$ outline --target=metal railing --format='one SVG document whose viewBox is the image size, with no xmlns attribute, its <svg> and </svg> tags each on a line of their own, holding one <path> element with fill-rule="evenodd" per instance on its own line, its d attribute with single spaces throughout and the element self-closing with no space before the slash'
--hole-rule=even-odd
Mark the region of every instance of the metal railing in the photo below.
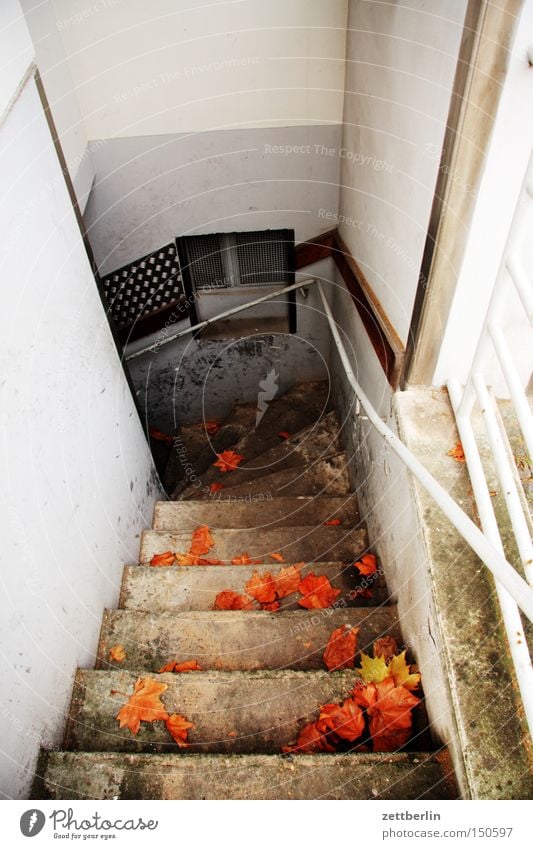
<svg viewBox="0 0 533 849">
<path fill-rule="evenodd" d="M 529 322 L 528 331 L 533 326 L 533 287 L 518 255 L 524 240 L 529 216 L 533 213 L 533 158 L 532 154 L 509 232 L 504 252 L 483 326 L 464 389 L 457 379 L 449 379 L 447 383 L 483 532 L 494 548 L 503 553 L 502 537 L 488 485 L 472 420 L 476 405 L 481 411 L 486 437 L 505 504 L 523 571 L 529 583 L 533 583 L 533 546 L 531 538 L 527 503 L 524 498 L 505 428 L 487 384 L 488 361 L 492 351 L 496 355 L 529 456 L 533 458 L 533 418 L 530 407 L 501 326 L 506 301 L 514 288 Z M 529 728 L 533 733 L 533 667 L 519 609 L 524 610 L 519 599 L 493 572 L 504 625 Z"/>
</svg>

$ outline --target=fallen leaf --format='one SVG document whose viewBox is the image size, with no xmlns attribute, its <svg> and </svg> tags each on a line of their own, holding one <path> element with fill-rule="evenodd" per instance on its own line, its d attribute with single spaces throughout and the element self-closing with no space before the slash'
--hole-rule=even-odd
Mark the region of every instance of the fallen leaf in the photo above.
<svg viewBox="0 0 533 849">
<path fill-rule="evenodd" d="M 316 722 L 306 724 L 300 731 L 297 740 L 294 744 L 282 747 L 283 752 L 297 754 L 323 752 L 334 752 L 335 748 L 328 742 L 326 734 L 322 733 L 317 726 Z"/>
<path fill-rule="evenodd" d="M 290 437 L 290 433 L 286 431 L 285 431 L 278 432 L 277 436 L 284 440 L 288 440 Z"/>
<path fill-rule="evenodd" d="M 235 470 L 238 466 L 245 458 L 232 450 L 226 450 L 221 453 L 216 455 L 218 460 L 212 464 L 225 473 Z"/>
<path fill-rule="evenodd" d="M 371 554 L 364 554 L 354 565 L 362 575 L 368 576 L 375 573 L 377 569 L 377 563 L 375 555 Z"/>
<path fill-rule="evenodd" d="M 341 525 L 341 519 L 339 518 L 334 518 L 328 520 L 323 523 L 324 526 L 337 526 Z"/>
<path fill-rule="evenodd" d="M 372 658 L 363 652 L 361 652 L 361 667 L 356 670 L 358 672 L 362 680 L 368 683 L 379 683 L 389 676 L 389 671 L 388 666 L 383 657 Z"/>
<path fill-rule="evenodd" d="M 392 657 L 389 666 L 389 673 L 393 678 L 396 686 L 402 686 L 408 690 L 414 690 L 418 688 L 420 684 L 421 677 L 420 673 L 411 671 L 412 667 L 405 661 L 406 650 Z"/>
<path fill-rule="evenodd" d="M 196 561 L 200 559 L 190 554 L 183 554 L 179 552 L 175 554 L 175 561 L 178 566 L 186 566 L 197 565 Z"/>
<path fill-rule="evenodd" d="M 239 610 L 254 609 L 254 603 L 252 599 L 231 590 L 225 590 L 218 593 L 215 599 L 213 610 Z"/>
<path fill-rule="evenodd" d="M 209 527 L 206 525 L 198 526 L 193 533 L 191 545 L 188 554 L 195 556 L 200 556 L 208 553 L 210 549 L 214 546 L 214 541 L 211 535 Z"/>
<path fill-rule="evenodd" d="M 392 636 L 384 636 L 386 637 L 381 637 L 374 641 L 373 648 L 374 658 L 381 657 L 388 662 L 398 650 L 398 645 L 396 639 Z"/>
<path fill-rule="evenodd" d="M 348 698 L 342 704 L 328 704 L 321 707 L 320 714 L 317 724 L 317 728 L 324 733 L 329 731 L 333 732 L 342 739 L 352 742 L 362 735 L 365 725 L 364 715 L 360 707 L 353 698 Z"/>
<path fill-rule="evenodd" d="M 239 556 L 232 559 L 231 562 L 232 565 L 255 565 L 261 562 L 260 560 L 253 560 L 247 552 L 246 552 Z"/>
<path fill-rule="evenodd" d="M 355 656 L 357 649 L 357 637 L 360 629 L 357 627 L 351 627 L 347 625 L 342 625 L 331 633 L 325 650 L 323 656 L 323 660 L 329 671 L 341 669 L 354 668 L 355 662 Z"/>
<path fill-rule="evenodd" d="M 171 661 L 158 670 L 161 673 L 171 672 L 176 673 L 184 673 L 196 671 L 203 671 L 201 666 L 198 663 L 196 659 L 192 660 L 179 662 L 180 661 Z"/>
<path fill-rule="evenodd" d="M 298 591 L 298 588 L 301 581 L 301 577 L 300 568 L 305 564 L 301 563 L 284 567 L 277 574 L 273 576 L 274 583 L 277 597 L 280 599 L 285 597 Z"/>
<path fill-rule="evenodd" d="M 216 420 L 209 420 L 204 423 L 204 428 L 208 433 L 213 435 L 217 433 L 220 429 L 222 425 L 220 421 Z"/>
<path fill-rule="evenodd" d="M 153 439 L 157 441 L 161 441 L 167 444 L 173 445 L 174 441 L 174 437 L 159 430 L 150 426 L 149 431 L 149 436 Z"/>
<path fill-rule="evenodd" d="M 175 556 L 173 552 L 169 551 L 162 553 L 153 555 L 150 561 L 150 566 L 158 567 L 161 566 L 172 566 L 175 561 Z"/>
<path fill-rule="evenodd" d="M 370 721 L 369 728 L 373 743 L 373 750 L 377 752 L 392 751 L 405 745 L 409 737 L 412 724 L 412 709 L 421 701 L 403 686 L 396 686 L 393 677 L 389 676 L 379 682 L 375 682 L 364 685 L 356 685 L 353 691 L 353 697 L 358 705 L 365 708 Z"/>
<path fill-rule="evenodd" d="M 278 601 L 272 601 L 274 602 L 266 603 L 262 603 L 261 606 L 262 610 L 273 612 L 277 611 L 280 607 L 280 605 Z"/>
<path fill-rule="evenodd" d="M 119 662 L 119 663 L 124 661 L 126 657 L 126 653 L 122 644 L 117 644 L 109 649 L 109 656 L 110 660 L 115 662 Z"/>
<path fill-rule="evenodd" d="M 224 483 L 214 482 L 210 485 L 209 490 L 212 493 L 214 493 L 224 489 Z"/>
<path fill-rule="evenodd" d="M 372 599 L 373 595 L 372 589 L 368 588 L 358 588 L 355 590 L 354 597 L 356 598 L 358 597 L 366 599 Z"/>
<path fill-rule="evenodd" d="M 167 720 L 169 716 L 159 696 L 168 689 L 168 684 L 160 683 L 149 677 L 137 679 L 134 688 L 134 692 L 127 703 L 123 705 L 116 717 L 120 724 L 120 728 L 127 726 L 134 735 L 138 733 L 141 721 L 152 722 L 159 720 Z"/>
<path fill-rule="evenodd" d="M 311 642 L 304 642 L 303 645 L 305 648 L 309 649 L 313 648 L 313 643 Z"/>
<path fill-rule="evenodd" d="M 176 743 L 181 748 L 186 748 L 190 745 L 187 741 L 189 729 L 196 727 L 183 716 L 178 714 L 172 714 L 166 718 L 166 727 Z"/>
<path fill-rule="evenodd" d="M 261 603 L 270 603 L 276 601 L 276 588 L 271 574 L 267 572 L 261 575 L 255 570 L 252 576 L 245 585 L 248 594 Z"/>
<path fill-rule="evenodd" d="M 284 557 L 281 553 L 277 552 L 273 553 L 271 553 L 270 556 L 271 558 L 278 562 L 284 562 Z"/>
<path fill-rule="evenodd" d="M 461 463 L 465 463 L 465 457 L 463 448 L 462 444 L 459 440 L 451 450 L 447 452 L 448 456 L 451 456 L 456 462 Z"/>
<path fill-rule="evenodd" d="M 298 590 L 304 597 L 298 600 L 298 604 L 303 607 L 309 609 L 321 609 L 330 607 L 341 592 L 341 590 L 333 588 L 328 578 L 324 575 L 316 576 L 312 571 L 298 584 Z"/>
</svg>

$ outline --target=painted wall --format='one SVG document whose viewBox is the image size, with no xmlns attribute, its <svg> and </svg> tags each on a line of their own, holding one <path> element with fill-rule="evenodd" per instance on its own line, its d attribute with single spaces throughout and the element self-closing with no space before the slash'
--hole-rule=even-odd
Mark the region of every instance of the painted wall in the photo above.
<svg viewBox="0 0 533 849">
<path fill-rule="evenodd" d="M 433 382 L 438 385 L 450 377 L 455 377 L 464 382 L 475 350 L 496 277 L 522 183 L 533 149 L 533 109 L 525 107 L 533 102 L 533 69 L 528 65 L 527 53 L 533 33 L 533 2 L 525 3 L 517 30 L 486 160 L 485 170 L 480 185 L 464 258 L 460 270 L 455 294 Z M 512 285 L 500 311 L 502 327 L 523 385 L 527 386 L 531 376 L 531 338 L 529 324 Z M 530 212 L 518 253 L 529 280 L 533 285 L 533 245 L 530 236 L 533 226 L 533 204 L 530 204 Z M 496 358 L 490 356 L 485 371 L 497 394 L 504 397 L 507 393 Z"/>
<path fill-rule="evenodd" d="M 0 635 L 2 688 L 0 762 L 0 796 L 21 797 L 28 793 L 39 747 L 59 746 L 76 667 L 93 664 L 103 607 L 116 605 L 123 562 L 137 560 L 140 531 L 150 523 L 153 504 L 160 491 L 142 428 L 99 299 L 34 82 L 30 79 L 11 110 L 0 123 L 0 229 L 3 235 L 0 256 L 2 303 L 0 315 L 1 428 L 2 432 L 0 510 L 2 549 Z"/>
<path fill-rule="evenodd" d="M 63 39 L 90 139 L 204 131 L 232 127 L 279 126 L 340 122 L 342 115 L 346 10 L 346 0 L 270 0 L 213 0 L 191 4 L 190 0 L 135 0 L 87 4 L 85 0 L 53 0 L 58 28 Z"/>
<path fill-rule="evenodd" d="M 70 174 L 82 212 L 85 207 L 94 176 L 85 125 L 81 113 L 70 69 L 66 59 L 63 43 L 56 24 L 55 15 L 51 0 L 21 0 L 21 5 L 29 31 L 35 47 L 35 61 L 38 66 Z"/>
<path fill-rule="evenodd" d="M 339 151 L 341 126 L 337 124 L 279 128 L 218 130 L 188 134 L 172 134 L 121 139 L 103 139 L 90 143 L 97 177 L 86 211 L 85 217 L 96 260 L 103 275 L 124 265 L 184 234 L 279 228 L 295 228 L 297 242 L 332 228 L 332 223 L 320 215 L 320 209 L 337 211 L 339 192 L 339 158 L 329 153 Z"/>
<path fill-rule="evenodd" d="M 465 0 L 444 4 L 438 0 L 415 0 L 407 5 L 350 0 L 349 7 L 346 61 L 346 87 L 341 162 L 341 193 L 338 224 L 342 237 L 359 263 L 398 334 L 406 342 L 437 174 L 466 4 Z"/>
</svg>

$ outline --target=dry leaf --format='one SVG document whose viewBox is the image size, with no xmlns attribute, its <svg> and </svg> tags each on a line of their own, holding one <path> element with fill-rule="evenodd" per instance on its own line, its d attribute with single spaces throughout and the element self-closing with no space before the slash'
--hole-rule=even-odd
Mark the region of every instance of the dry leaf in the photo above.
<svg viewBox="0 0 533 849">
<path fill-rule="evenodd" d="M 206 525 L 198 526 L 193 533 L 191 545 L 188 553 L 193 556 L 201 556 L 208 553 L 210 549 L 214 546 L 214 541 L 211 535 L 209 527 Z"/>
<path fill-rule="evenodd" d="M 235 470 L 238 466 L 245 458 L 234 451 L 227 450 L 216 455 L 218 460 L 212 464 L 225 473 Z"/>
<path fill-rule="evenodd" d="M 410 671 L 414 668 L 407 664 L 405 658 L 406 650 L 394 656 L 391 660 L 389 666 L 389 673 L 393 678 L 396 686 L 402 686 L 409 690 L 414 690 L 418 688 L 420 684 L 421 677 L 420 673 Z"/>
<path fill-rule="evenodd" d="M 300 567 L 305 565 L 302 563 L 284 567 L 273 578 L 277 597 L 280 599 L 297 592 L 301 579 Z"/>
<path fill-rule="evenodd" d="M 374 657 L 382 657 L 388 662 L 398 650 L 398 645 L 396 639 L 392 636 L 385 636 L 377 639 L 373 645 L 373 651 Z"/>
<path fill-rule="evenodd" d="M 203 671 L 201 666 L 198 663 L 196 659 L 192 660 L 186 661 L 171 661 L 158 670 L 161 673 L 171 672 L 174 673 L 184 673 L 196 671 Z"/>
<path fill-rule="evenodd" d="M 368 683 L 379 683 L 389 676 L 389 671 L 388 666 L 383 657 L 372 658 L 363 652 L 361 652 L 361 667 L 356 670 L 358 672 L 362 680 Z"/>
<path fill-rule="evenodd" d="M 224 483 L 214 482 L 210 485 L 209 490 L 211 493 L 215 493 L 223 489 L 224 489 Z"/>
<path fill-rule="evenodd" d="M 248 594 L 261 603 L 270 603 L 276 601 L 276 588 L 271 574 L 267 572 L 261 575 L 255 570 L 252 576 L 245 585 Z"/>
<path fill-rule="evenodd" d="M 284 440 L 288 440 L 290 437 L 290 433 L 286 431 L 285 431 L 278 432 L 277 436 Z"/>
<path fill-rule="evenodd" d="M 170 435 L 160 431 L 156 428 L 150 427 L 149 430 L 149 437 L 157 441 L 161 441 L 167 444 L 174 445 L 174 437 Z"/>
<path fill-rule="evenodd" d="M 375 573 L 377 569 L 377 563 L 375 555 L 371 554 L 364 554 L 354 565 L 362 575 L 369 576 Z"/>
<path fill-rule="evenodd" d="M 309 609 L 322 609 L 330 607 L 341 592 L 341 590 L 333 588 L 328 578 L 324 575 L 316 576 L 312 571 L 298 584 L 298 590 L 304 597 L 298 600 L 298 604 L 303 607 Z"/>
<path fill-rule="evenodd" d="M 225 590 L 218 593 L 215 599 L 213 610 L 239 610 L 254 609 L 254 604 L 253 600 L 246 596 L 230 590 Z"/>
<path fill-rule="evenodd" d="M 352 742 L 362 735 L 365 725 L 364 716 L 360 707 L 353 698 L 348 698 L 342 704 L 328 704 L 321 707 L 320 714 L 317 724 L 318 729 L 324 733 L 333 732 L 342 739 Z"/>
<path fill-rule="evenodd" d="M 153 555 L 150 561 L 150 566 L 156 567 L 165 566 L 172 566 L 175 561 L 175 556 L 173 552 L 169 551 L 162 553 Z"/>
<path fill-rule="evenodd" d="M 120 728 L 128 727 L 134 735 L 138 733 L 141 721 L 150 722 L 161 720 L 166 721 L 169 716 L 159 696 L 168 689 L 168 684 L 160 683 L 149 677 L 137 679 L 134 688 L 134 692 L 127 703 L 123 705 L 116 717 L 120 724 Z"/>
<path fill-rule="evenodd" d="M 255 565 L 261 562 L 260 560 L 253 560 L 247 552 L 246 552 L 239 556 L 232 559 L 231 562 L 232 565 Z"/>
<path fill-rule="evenodd" d="M 176 743 L 181 748 L 186 748 L 190 745 L 187 741 L 189 729 L 196 727 L 183 716 L 178 714 L 172 714 L 166 718 L 166 727 Z"/>
<path fill-rule="evenodd" d="M 341 525 L 341 519 L 339 518 L 334 518 L 328 520 L 323 523 L 324 526 L 337 526 Z"/>
<path fill-rule="evenodd" d="M 465 457 L 463 448 L 462 444 L 459 440 L 454 447 L 454 448 L 447 452 L 448 456 L 451 456 L 456 462 L 461 463 L 465 463 Z"/>
<path fill-rule="evenodd" d="M 284 562 L 284 557 L 281 553 L 277 552 L 273 553 L 271 553 L 270 556 L 271 558 L 278 562 Z"/>
<path fill-rule="evenodd" d="M 109 649 L 109 656 L 110 660 L 115 662 L 119 662 L 119 663 L 124 661 L 126 657 L 126 653 L 122 644 L 117 644 Z"/>
<path fill-rule="evenodd" d="M 357 627 L 351 627 L 347 625 L 342 625 L 331 633 L 325 650 L 323 656 L 323 660 L 329 671 L 341 669 L 354 668 L 355 662 L 355 656 L 357 649 L 357 637 L 360 629 Z"/>
</svg>

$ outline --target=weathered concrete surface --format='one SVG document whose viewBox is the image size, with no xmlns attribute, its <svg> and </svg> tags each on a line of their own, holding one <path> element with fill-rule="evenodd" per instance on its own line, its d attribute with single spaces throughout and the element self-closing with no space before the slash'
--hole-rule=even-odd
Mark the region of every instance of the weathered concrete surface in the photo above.
<svg viewBox="0 0 533 849">
<path fill-rule="evenodd" d="M 379 608 L 347 608 L 275 613 L 247 611 L 186 612 L 180 613 L 148 613 L 130 610 L 105 610 L 98 652 L 97 668 L 112 667 L 126 669 L 155 671 L 171 660 L 196 658 L 205 669 L 242 670 L 291 668 L 306 670 L 323 668 L 322 656 L 331 632 L 345 623 L 360 627 L 359 650 L 369 653 L 374 640 L 381 636 L 391 634 L 401 641 L 399 624 L 395 605 Z M 117 644 L 123 645 L 127 657 L 120 665 L 108 661 L 110 648 Z"/>
<path fill-rule="evenodd" d="M 198 501 L 156 502 L 152 526 L 154 530 L 173 532 L 186 530 L 190 531 L 201 524 L 206 524 L 211 528 L 272 528 L 296 526 L 314 526 L 319 525 L 330 519 L 340 519 L 343 525 L 349 524 L 353 527 L 359 523 L 357 500 L 355 493 L 350 493 L 344 496 L 301 497 L 281 497 L 262 502 L 260 507 L 251 503 L 236 504 L 229 510 L 227 504 L 214 500 L 210 502 Z"/>
<path fill-rule="evenodd" d="M 151 674 L 151 678 L 169 686 L 160 698 L 169 714 L 176 713 L 186 716 L 195 725 L 189 732 L 190 753 L 232 754 L 281 753 L 281 747 L 294 741 L 303 725 L 316 719 L 320 705 L 341 701 L 348 696 L 358 677 L 353 670 L 334 673 L 323 671 L 308 672 L 284 670 L 253 672 L 202 672 L 178 674 Z M 126 671 L 79 671 L 76 678 L 63 748 L 86 751 L 177 752 L 178 748 L 162 722 L 142 722 L 138 734 L 134 736 L 128 728 L 120 728 L 115 716 L 134 689 L 137 674 Z"/>
<path fill-rule="evenodd" d="M 310 496 L 347 494 L 350 490 L 348 471 L 348 458 L 344 451 L 336 455 L 309 465 L 298 466 L 263 476 L 258 481 L 251 481 L 235 486 L 231 486 L 230 473 L 228 473 L 224 489 L 211 496 L 204 486 L 197 490 L 194 497 L 212 501 L 234 501 L 238 503 L 252 502 L 258 505 L 280 496 Z"/>
<path fill-rule="evenodd" d="M 260 572 L 269 571 L 275 575 L 285 564 L 251 566 L 218 566 L 168 567 L 126 566 L 123 575 L 119 607 L 154 612 L 212 610 L 217 593 L 230 588 L 241 594 L 246 593 L 245 585 L 256 569 Z M 353 566 L 342 563 L 320 563 L 319 568 L 312 564 L 300 568 L 302 578 L 311 571 L 327 576 L 331 584 L 342 591 L 339 597 L 348 606 L 378 606 L 387 602 L 387 591 L 383 578 L 376 572 L 374 581 L 362 578 Z M 303 609 L 298 605 L 299 593 L 294 593 L 281 600 L 279 612 Z M 368 587 L 372 589 L 372 599 L 366 599 L 356 596 L 357 589 L 363 589 Z"/>
<path fill-rule="evenodd" d="M 289 758 L 277 755 L 165 755 L 110 753 L 83 753 L 55 752 L 49 755 L 45 782 L 36 791 L 34 798 L 73 799 L 274 799 L 351 799 L 424 800 L 456 798 L 456 792 L 449 764 L 433 754 L 420 753 L 387 755 L 376 754 L 340 755 L 302 755 Z"/>
<path fill-rule="evenodd" d="M 529 738 L 523 725 L 493 582 L 487 570 L 421 487 L 412 481 L 413 493 L 419 516 L 421 531 L 427 550 L 427 567 L 430 573 L 434 606 L 442 639 L 442 657 L 447 673 L 468 791 L 475 798 L 532 798 L 533 792 Z M 469 479 L 465 467 L 447 455 L 458 439 L 447 394 L 439 389 L 411 389 L 396 396 L 396 409 L 400 435 L 409 447 L 469 515 L 475 516 Z"/>
<path fill-rule="evenodd" d="M 256 559 L 263 563 L 275 563 L 272 553 L 280 552 L 287 562 L 317 562 L 322 560 L 355 561 L 367 550 L 368 544 L 366 528 L 352 530 L 349 526 L 327 527 L 321 525 L 317 527 L 308 526 L 287 528 L 247 529 L 219 529 L 213 532 L 214 545 L 206 556 L 230 563 L 232 559 L 247 552 L 252 559 Z M 148 530 L 143 532 L 141 541 L 140 564 L 148 564 L 155 554 L 170 551 L 184 553 L 190 549 L 192 532 L 172 533 Z"/>
</svg>

